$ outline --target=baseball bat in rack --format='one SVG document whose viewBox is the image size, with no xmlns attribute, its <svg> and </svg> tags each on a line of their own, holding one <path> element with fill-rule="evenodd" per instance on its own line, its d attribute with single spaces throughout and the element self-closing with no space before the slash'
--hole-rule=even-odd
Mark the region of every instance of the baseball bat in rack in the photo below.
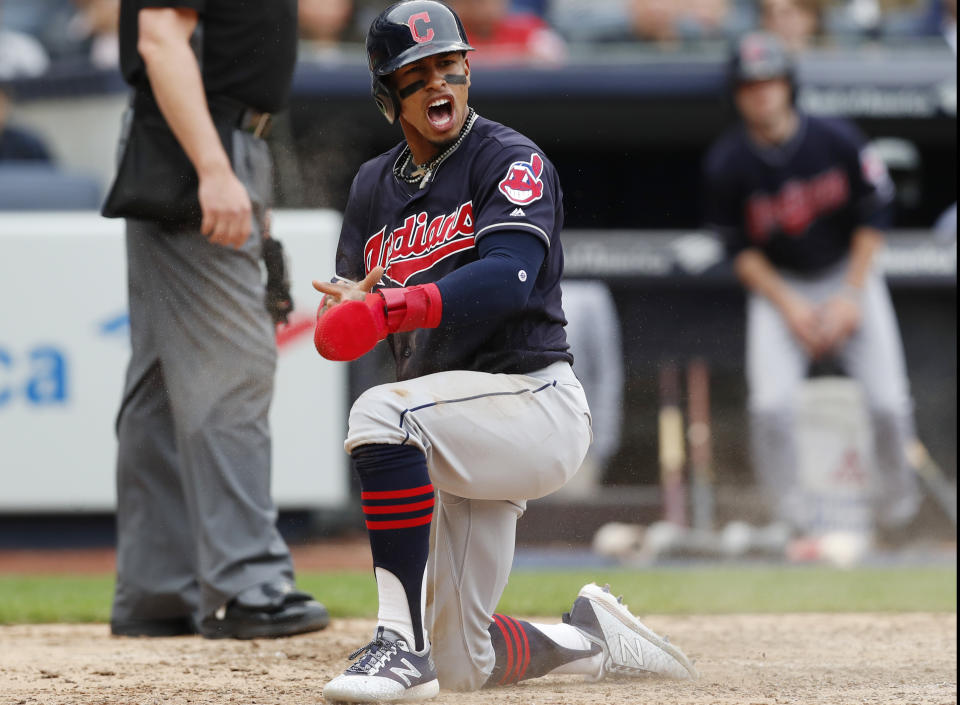
<svg viewBox="0 0 960 705">
<path fill-rule="evenodd" d="M 956 485 L 933 459 L 925 446 L 919 439 L 915 439 L 908 447 L 907 454 L 909 462 L 931 495 L 950 520 L 953 526 L 957 528 L 957 490 Z"/>
<path fill-rule="evenodd" d="M 694 528 L 709 531 L 714 530 L 715 516 L 714 477 L 712 462 L 711 423 L 710 411 L 709 370 L 707 362 L 700 357 L 690 361 L 687 366 L 688 417 L 687 440 L 689 445 L 691 485 L 692 523 Z"/>
<path fill-rule="evenodd" d="M 664 518 L 667 522 L 680 526 L 687 526 L 686 495 L 683 473 L 686 459 L 683 415 L 680 404 L 680 379 L 677 365 L 672 362 L 663 362 L 660 368 L 659 377 L 658 447 L 661 490 L 663 494 Z"/>
</svg>

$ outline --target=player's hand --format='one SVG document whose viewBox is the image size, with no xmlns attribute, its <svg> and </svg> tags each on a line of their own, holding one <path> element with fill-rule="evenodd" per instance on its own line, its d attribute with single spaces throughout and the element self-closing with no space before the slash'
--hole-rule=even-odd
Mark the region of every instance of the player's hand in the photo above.
<svg viewBox="0 0 960 705">
<path fill-rule="evenodd" d="M 318 317 L 315 328 L 314 339 L 315 346 L 319 354 L 326 359 L 336 361 L 352 361 L 364 355 L 389 333 L 385 302 L 380 294 L 369 293 L 362 301 L 353 299 L 341 302 Z"/>
<path fill-rule="evenodd" d="M 201 233 L 213 243 L 237 249 L 246 242 L 252 232 L 252 207 L 247 190 L 229 167 L 226 167 L 201 175 L 198 194 L 202 214 Z"/>
<path fill-rule="evenodd" d="M 859 326 L 861 319 L 861 311 L 859 303 L 850 296 L 838 295 L 831 298 L 820 307 L 819 314 L 819 333 L 822 354 L 835 350 L 842 345 Z"/>
<path fill-rule="evenodd" d="M 361 301 L 365 299 L 366 294 L 370 293 L 382 277 L 384 271 L 383 267 L 378 266 L 371 270 L 361 282 L 357 283 L 342 279 L 336 282 L 313 281 L 313 288 L 325 294 L 317 313 L 318 317 L 322 315 L 327 311 L 338 304 L 347 301 Z"/>
<path fill-rule="evenodd" d="M 823 345 L 821 339 L 820 321 L 817 310 L 811 303 L 800 297 L 793 297 L 783 308 L 783 314 L 789 328 L 808 354 L 815 360 L 823 354 Z"/>
</svg>

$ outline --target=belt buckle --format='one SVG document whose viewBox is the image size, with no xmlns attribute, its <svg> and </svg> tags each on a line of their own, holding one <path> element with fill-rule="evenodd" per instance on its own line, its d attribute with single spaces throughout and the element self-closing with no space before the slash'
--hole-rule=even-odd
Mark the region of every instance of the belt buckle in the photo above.
<svg viewBox="0 0 960 705">
<path fill-rule="evenodd" d="M 271 117 L 271 113 L 261 113 L 255 117 L 255 121 L 253 127 L 253 135 L 258 138 L 263 138 L 269 130 Z"/>
</svg>

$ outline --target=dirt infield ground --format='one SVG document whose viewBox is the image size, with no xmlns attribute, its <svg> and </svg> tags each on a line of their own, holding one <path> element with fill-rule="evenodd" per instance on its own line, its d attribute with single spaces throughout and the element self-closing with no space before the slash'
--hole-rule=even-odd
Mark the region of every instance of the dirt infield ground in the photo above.
<svg viewBox="0 0 960 705">
<path fill-rule="evenodd" d="M 573 677 L 548 677 L 505 689 L 469 694 L 442 692 L 436 705 L 559 705 L 602 704 L 697 705 L 853 704 L 940 705 L 957 703 L 956 614 L 846 614 L 683 617 L 644 616 L 646 624 L 664 633 L 696 660 L 702 676 L 696 683 L 650 679 L 588 683 Z M 25 625 L 0 627 L 0 704 L 5 705 L 141 705 L 195 703 L 214 705 L 322 704 L 322 685 L 347 664 L 345 656 L 368 639 L 374 622 L 363 620 L 338 620 L 325 632 L 280 640 L 212 641 L 191 637 L 147 640 L 109 637 L 106 625 Z"/>
</svg>

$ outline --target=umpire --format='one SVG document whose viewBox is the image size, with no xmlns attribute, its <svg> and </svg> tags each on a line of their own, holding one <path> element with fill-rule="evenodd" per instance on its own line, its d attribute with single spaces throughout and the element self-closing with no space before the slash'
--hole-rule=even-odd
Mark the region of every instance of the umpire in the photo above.
<svg viewBox="0 0 960 705">
<path fill-rule="evenodd" d="M 329 623 L 326 608 L 294 588 L 292 558 L 275 525 L 276 511 L 270 495 L 271 445 L 268 421 L 276 362 L 274 323 L 267 309 L 260 261 L 268 233 L 267 222 L 272 183 L 270 155 L 261 135 L 270 115 L 286 103 L 296 56 L 297 0 L 122 0 L 120 12 L 121 71 L 134 90 L 121 139 L 117 176 L 102 212 L 109 217 L 125 217 L 132 354 L 117 422 L 119 442 L 117 469 L 117 580 L 111 618 L 111 633 L 130 636 L 165 636 L 199 632 L 207 638 L 275 637 L 321 629 Z"/>
</svg>

